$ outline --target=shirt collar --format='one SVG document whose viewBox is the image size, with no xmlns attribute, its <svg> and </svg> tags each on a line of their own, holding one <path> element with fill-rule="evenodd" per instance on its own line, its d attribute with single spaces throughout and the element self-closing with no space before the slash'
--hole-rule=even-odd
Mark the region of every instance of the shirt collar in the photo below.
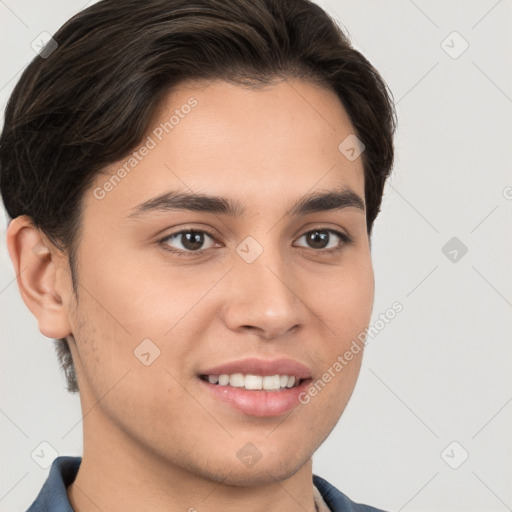
<svg viewBox="0 0 512 512">
<path fill-rule="evenodd" d="M 331 510 L 326 503 L 322 496 L 322 495 L 316 485 L 313 485 L 313 495 L 316 511 L 317 512 L 331 512 Z"/>
<path fill-rule="evenodd" d="M 46 512 L 51 510 L 53 512 L 73 512 L 68 498 L 66 489 L 74 480 L 77 474 L 82 459 L 81 457 L 59 456 L 53 461 L 49 475 L 36 499 L 26 512 Z"/>
</svg>

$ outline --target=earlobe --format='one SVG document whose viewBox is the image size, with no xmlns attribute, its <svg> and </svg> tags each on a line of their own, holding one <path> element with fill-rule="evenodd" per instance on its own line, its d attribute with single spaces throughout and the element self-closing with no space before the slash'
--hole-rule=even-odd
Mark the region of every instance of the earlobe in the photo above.
<svg viewBox="0 0 512 512">
<path fill-rule="evenodd" d="M 56 261 L 58 257 L 55 249 L 52 253 L 49 247 L 49 243 L 44 240 L 39 229 L 34 226 L 29 216 L 20 216 L 12 220 L 7 230 L 7 243 L 9 254 L 15 270 L 18 287 L 23 300 L 38 322 L 40 333 L 50 338 L 63 338 L 70 334 L 71 330 L 64 301 L 62 295 L 63 291 L 58 289 Z"/>
</svg>

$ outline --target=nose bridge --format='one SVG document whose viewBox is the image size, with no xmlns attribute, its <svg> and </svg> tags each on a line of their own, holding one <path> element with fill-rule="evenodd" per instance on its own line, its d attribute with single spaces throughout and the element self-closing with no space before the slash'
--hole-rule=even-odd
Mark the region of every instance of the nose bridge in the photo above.
<svg viewBox="0 0 512 512">
<path fill-rule="evenodd" d="M 295 326 L 304 322 L 304 313 L 305 307 L 294 288 L 291 274 L 292 268 L 285 260 L 286 255 L 282 254 L 279 247 L 271 247 L 272 236 L 263 236 L 265 245 L 261 244 L 254 237 L 247 237 L 237 246 L 236 251 L 230 285 L 231 289 L 225 311 L 227 324 L 233 329 L 238 329 L 249 326 L 265 332 L 266 337 L 276 337 Z"/>
</svg>

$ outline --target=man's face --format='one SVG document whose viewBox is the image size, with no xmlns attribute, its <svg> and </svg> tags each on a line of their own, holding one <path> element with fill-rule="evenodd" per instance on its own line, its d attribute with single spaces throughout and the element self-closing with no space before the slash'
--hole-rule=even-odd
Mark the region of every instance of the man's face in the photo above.
<svg viewBox="0 0 512 512">
<path fill-rule="evenodd" d="M 304 465 L 335 426 L 353 391 L 360 367 L 362 350 L 305 404 L 297 396 L 321 378 L 369 324 L 373 304 L 374 282 L 364 210 L 354 205 L 338 209 L 287 213 L 303 196 L 349 189 L 364 201 L 364 178 L 361 158 L 348 160 L 337 147 L 354 130 L 335 93 L 305 82 L 290 81 L 255 91 L 218 81 L 206 86 L 190 83 L 172 91 L 159 110 L 135 159 L 129 163 L 129 156 L 98 177 L 86 195 L 78 260 L 79 302 L 75 311 L 70 292 L 67 297 L 69 321 L 76 344 L 71 344 L 84 409 L 84 456 L 89 446 L 103 447 L 106 453 L 137 454 L 138 459 L 178 468 L 213 480 L 248 486 L 289 477 Z M 138 209 L 139 205 L 170 191 L 221 197 L 238 204 L 244 215 L 181 209 Z M 291 386 L 295 373 L 300 386 L 271 391 L 247 390 L 243 386 Z M 226 387 L 224 374 L 243 374 L 229 381 L 235 385 Z M 260 379 L 274 374 L 283 375 L 282 379 Z M 259 359 L 262 365 L 247 363 L 247 359 Z M 122 177 L 105 184 L 115 174 Z"/>
</svg>

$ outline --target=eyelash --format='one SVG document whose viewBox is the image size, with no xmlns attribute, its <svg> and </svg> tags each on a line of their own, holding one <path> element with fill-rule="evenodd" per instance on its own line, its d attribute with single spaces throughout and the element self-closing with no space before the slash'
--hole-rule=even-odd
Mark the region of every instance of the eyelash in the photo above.
<svg viewBox="0 0 512 512">
<path fill-rule="evenodd" d="M 180 257 L 194 257 L 212 249 L 202 249 L 195 251 L 187 251 L 171 248 L 165 242 L 182 234 L 187 233 L 201 233 L 206 234 L 215 241 L 215 236 L 208 231 L 203 229 L 184 229 L 166 236 L 158 241 L 159 245 L 161 245 L 163 249 Z M 328 249 L 317 249 L 319 250 L 312 249 L 314 252 L 331 255 L 339 252 L 347 245 L 351 244 L 353 240 L 350 236 L 342 232 L 329 228 L 315 228 L 306 232 L 299 237 L 300 238 L 310 233 L 318 231 L 333 233 L 341 239 L 340 245 L 334 248 Z M 300 248 L 307 249 L 305 246 Z"/>
</svg>

